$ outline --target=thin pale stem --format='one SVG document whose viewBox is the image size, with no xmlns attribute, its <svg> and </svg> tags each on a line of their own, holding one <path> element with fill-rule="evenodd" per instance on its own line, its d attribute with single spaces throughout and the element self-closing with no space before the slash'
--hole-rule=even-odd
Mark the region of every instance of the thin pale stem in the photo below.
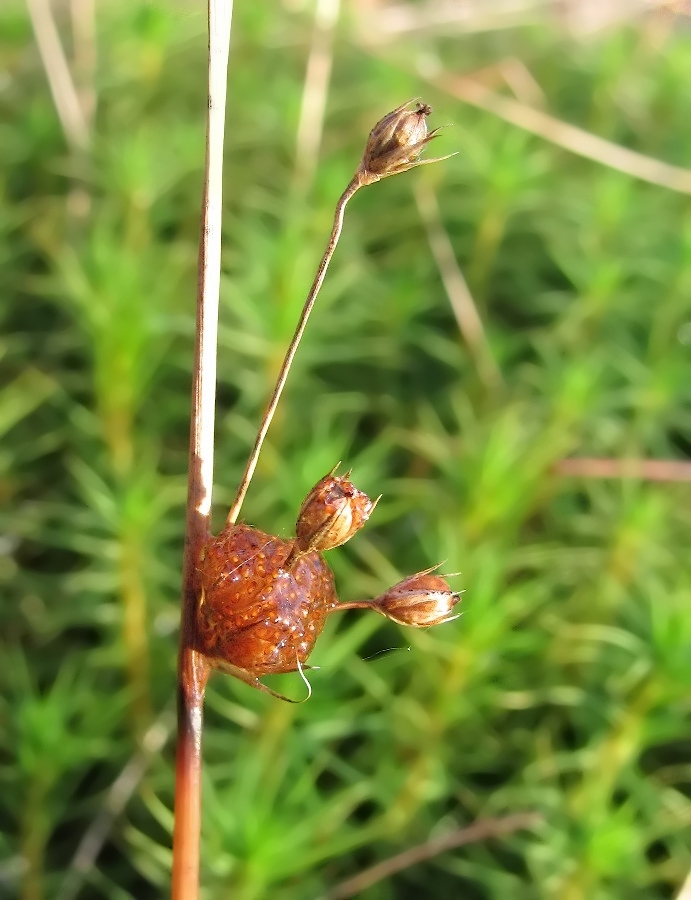
<svg viewBox="0 0 691 900">
<path fill-rule="evenodd" d="M 356 609 L 371 609 L 375 611 L 378 611 L 374 601 L 368 600 L 358 601 L 341 602 L 329 610 L 330 613 L 335 612 Z"/>
<path fill-rule="evenodd" d="M 201 550 L 208 539 L 213 471 L 217 330 L 220 279 L 223 145 L 225 117 L 227 70 L 232 8 L 231 0 L 209 0 L 208 11 L 209 43 L 209 77 L 205 177 L 203 192 L 198 276 L 195 351 L 192 392 L 189 471 L 178 674 L 178 729 L 173 846 L 172 900 L 197 900 L 199 893 L 200 834 L 201 828 L 201 748 L 204 691 L 209 672 L 208 664 L 198 651 L 197 614 L 200 590 L 198 564 Z"/>
<path fill-rule="evenodd" d="M 226 525 L 230 526 L 236 522 L 256 467 L 259 455 L 286 382 L 294 357 L 303 335 L 330 262 L 335 250 L 341 233 L 346 205 L 358 189 L 365 183 L 361 175 L 357 173 L 337 202 L 332 230 L 326 250 L 319 265 L 317 272 L 304 306 L 295 332 L 287 351 L 272 395 L 263 416 L 254 446 L 251 452 L 234 500 L 227 516 Z"/>
</svg>

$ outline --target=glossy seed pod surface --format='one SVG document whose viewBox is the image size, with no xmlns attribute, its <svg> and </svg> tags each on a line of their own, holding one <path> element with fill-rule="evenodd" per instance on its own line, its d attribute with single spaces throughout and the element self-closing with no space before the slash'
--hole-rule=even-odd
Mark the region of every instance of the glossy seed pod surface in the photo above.
<svg viewBox="0 0 691 900">
<path fill-rule="evenodd" d="M 294 671 L 306 661 L 323 626 L 327 615 L 338 603 L 332 572 L 317 552 L 294 555 L 295 541 L 282 539 L 247 525 L 233 525 L 212 539 L 205 552 L 201 565 L 202 598 L 199 614 L 200 648 L 210 660 L 228 663 L 256 676 Z"/>
</svg>

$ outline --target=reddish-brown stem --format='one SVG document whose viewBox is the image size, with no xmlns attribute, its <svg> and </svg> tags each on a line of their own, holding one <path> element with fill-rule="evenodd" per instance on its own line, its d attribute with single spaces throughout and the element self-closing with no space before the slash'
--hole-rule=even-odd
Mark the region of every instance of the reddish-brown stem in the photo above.
<svg viewBox="0 0 691 900">
<path fill-rule="evenodd" d="M 313 308 L 331 259 L 335 250 L 341 233 L 345 209 L 348 202 L 358 189 L 366 183 L 359 171 L 351 181 L 337 203 L 331 235 L 303 308 L 296 330 L 286 353 L 273 393 L 262 418 L 254 446 L 249 457 L 234 500 L 227 515 L 227 526 L 236 522 L 256 467 L 261 448 L 269 428 L 286 382 L 296 352 L 305 330 L 308 319 Z"/>
<path fill-rule="evenodd" d="M 201 811 L 201 746 L 204 690 L 208 676 L 208 667 L 201 656 L 189 645 L 181 649 L 178 689 L 178 729 L 176 767 L 175 807 L 173 845 L 172 900 L 196 900 L 198 895 L 200 855 Z"/>
<path fill-rule="evenodd" d="M 217 328 L 220 274 L 223 142 L 225 118 L 227 68 L 232 6 L 231 0 L 209 0 L 208 13 L 209 39 L 209 77 L 205 177 L 203 192 L 198 273 L 195 351 L 192 391 L 189 470 L 178 673 L 178 727 L 173 846 L 172 900 L 197 900 L 199 893 L 199 877 L 201 810 L 201 746 L 204 691 L 209 672 L 207 661 L 198 651 L 197 614 L 200 591 L 198 567 L 201 552 L 208 539 L 213 469 Z"/>
</svg>

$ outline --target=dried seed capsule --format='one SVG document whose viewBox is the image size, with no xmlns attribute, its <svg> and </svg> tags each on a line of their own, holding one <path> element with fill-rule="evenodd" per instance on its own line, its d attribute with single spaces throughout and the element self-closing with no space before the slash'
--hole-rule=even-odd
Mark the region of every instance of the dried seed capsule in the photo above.
<svg viewBox="0 0 691 900">
<path fill-rule="evenodd" d="M 416 627 L 428 627 L 451 621 L 459 616 L 450 614 L 460 599 L 459 594 L 451 590 L 447 581 L 439 575 L 431 575 L 434 567 L 408 577 L 395 585 L 371 602 L 371 607 L 387 617 L 401 624 Z"/>
<path fill-rule="evenodd" d="M 348 541 L 365 523 L 376 505 L 364 492 L 358 490 L 349 479 L 349 473 L 343 476 L 335 476 L 335 469 L 317 483 L 304 500 L 299 513 L 296 528 L 296 546 L 299 552 L 330 550 Z"/>
<path fill-rule="evenodd" d="M 255 677 L 267 674 L 295 671 L 305 663 L 323 626 L 327 613 L 338 604 L 332 571 L 317 553 L 304 553 L 293 559 L 294 541 L 281 539 L 246 525 L 233 525 L 210 541 L 200 565 L 202 598 L 198 614 L 199 649 L 218 667 L 229 666 Z"/>
<path fill-rule="evenodd" d="M 419 160 L 420 153 L 428 143 L 438 135 L 438 128 L 428 134 L 426 119 L 432 112 L 431 107 L 425 103 L 411 100 L 389 113 L 375 125 L 369 136 L 361 163 L 358 171 L 364 183 L 371 183 L 384 177 L 406 171 L 414 166 L 438 161 L 449 157 L 429 160 Z M 411 104 L 415 104 L 415 108 L 410 110 Z"/>
</svg>

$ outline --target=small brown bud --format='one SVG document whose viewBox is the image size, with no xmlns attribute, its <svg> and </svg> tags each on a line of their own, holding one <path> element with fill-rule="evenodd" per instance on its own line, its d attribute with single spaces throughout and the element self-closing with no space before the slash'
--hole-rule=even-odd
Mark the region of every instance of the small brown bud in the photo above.
<svg viewBox="0 0 691 900">
<path fill-rule="evenodd" d="M 335 469 L 317 483 L 304 500 L 299 513 L 296 528 L 296 548 L 301 552 L 329 550 L 341 545 L 351 538 L 365 523 L 376 505 L 364 492 L 358 490 L 349 479 L 349 473 L 343 476 L 335 476 Z"/>
<path fill-rule="evenodd" d="M 411 100 L 389 113 L 375 125 L 369 136 L 361 163 L 358 171 L 364 183 L 370 183 L 391 175 L 406 171 L 415 166 L 439 161 L 448 157 L 429 160 L 419 160 L 419 155 L 426 145 L 438 135 L 438 128 L 428 134 L 426 119 L 432 111 L 430 106 L 422 102 Z M 415 109 L 409 109 L 415 103 Z"/>
<path fill-rule="evenodd" d="M 453 592 L 445 579 L 438 575 L 431 575 L 434 567 L 407 577 L 371 602 L 372 608 L 399 624 L 416 627 L 428 627 L 445 623 L 459 617 L 451 614 L 454 607 L 460 599 L 459 593 Z"/>
</svg>

